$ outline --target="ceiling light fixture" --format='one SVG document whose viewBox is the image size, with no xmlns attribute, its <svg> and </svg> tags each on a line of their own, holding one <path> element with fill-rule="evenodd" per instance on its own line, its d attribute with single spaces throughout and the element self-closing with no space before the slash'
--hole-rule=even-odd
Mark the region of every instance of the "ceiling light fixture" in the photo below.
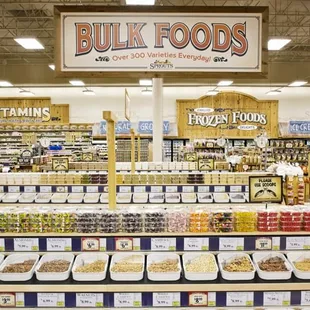
<svg viewBox="0 0 310 310">
<path fill-rule="evenodd" d="M 279 50 L 281 49 L 290 42 L 291 42 L 291 39 L 285 38 L 270 38 L 268 42 L 268 50 Z"/>
<path fill-rule="evenodd" d="M 95 96 L 96 95 L 95 92 L 89 89 L 85 89 L 84 91 L 83 89 L 83 94 L 89 96 Z"/>
<path fill-rule="evenodd" d="M 71 85 L 76 86 L 85 86 L 85 83 L 83 81 L 79 80 L 71 80 L 69 81 Z"/>
<path fill-rule="evenodd" d="M 152 80 L 150 79 L 140 79 L 139 82 L 140 86 L 152 86 Z"/>
<path fill-rule="evenodd" d="M 220 91 L 213 89 L 215 90 L 209 90 L 207 93 L 208 96 L 214 96 L 218 94 L 219 92 Z"/>
<path fill-rule="evenodd" d="M 275 96 L 281 94 L 281 90 L 277 89 L 275 90 L 271 90 L 266 93 L 266 95 L 273 96 Z"/>
<path fill-rule="evenodd" d="M 54 64 L 50 64 L 48 65 L 50 69 L 54 71 L 55 69 L 55 65 Z"/>
<path fill-rule="evenodd" d="M 35 94 L 33 92 L 22 89 L 19 91 L 19 94 L 22 96 L 28 97 L 33 96 L 35 96 Z"/>
<path fill-rule="evenodd" d="M 306 85 L 308 82 L 306 81 L 296 80 L 298 81 L 295 81 L 289 84 L 288 86 L 291 87 L 298 87 Z"/>
<path fill-rule="evenodd" d="M 220 81 L 217 85 L 220 86 L 229 86 L 233 84 L 233 81 L 229 80 L 224 80 Z"/>
<path fill-rule="evenodd" d="M 126 0 L 126 4 L 129 5 L 153 5 L 155 4 L 155 0 Z"/>
<path fill-rule="evenodd" d="M 44 47 L 37 39 L 33 38 L 14 38 L 15 41 L 19 44 L 26 49 L 44 49 Z"/>
<path fill-rule="evenodd" d="M 150 89 L 147 87 L 141 91 L 142 95 L 147 95 L 145 96 L 152 95 L 152 89 Z"/>
<path fill-rule="evenodd" d="M 6 81 L 0 81 L 0 87 L 12 87 L 13 86 L 10 82 Z"/>
</svg>

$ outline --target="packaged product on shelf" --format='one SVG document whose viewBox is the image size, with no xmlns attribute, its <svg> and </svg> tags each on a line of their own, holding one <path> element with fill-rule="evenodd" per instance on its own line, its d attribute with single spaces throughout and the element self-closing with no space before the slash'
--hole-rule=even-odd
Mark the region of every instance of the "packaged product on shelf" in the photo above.
<svg viewBox="0 0 310 310">
<path fill-rule="evenodd" d="M 283 231 L 292 232 L 297 231 L 301 231 L 302 227 L 302 213 L 300 209 L 294 209 L 287 207 L 282 207 L 280 213 L 280 230 Z"/>
<path fill-rule="evenodd" d="M 166 211 L 167 213 L 167 231 L 170 232 L 187 232 L 188 230 L 188 213 L 186 208 L 173 208 L 170 210 Z"/>
<path fill-rule="evenodd" d="M 130 208 L 125 211 L 122 211 L 121 216 L 121 231 L 127 233 L 139 233 L 143 232 L 143 215 L 141 211 L 137 208 Z"/>
<path fill-rule="evenodd" d="M 310 209 L 308 208 L 307 208 L 303 210 L 303 229 L 306 231 L 310 231 Z"/>
<path fill-rule="evenodd" d="M 165 232 L 166 230 L 166 218 L 165 213 L 162 209 L 158 208 L 147 208 L 144 214 L 144 231 L 147 233 L 156 233 Z"/>
<path fill-rule="evenodd" d="M 42 209 L 36 208 L 30 212 L 30 232 L 39 233 L 44 233 L 53 232 L 53 214 L 54 210 L 49 208 L 40 208 Z"/>
<path fill-rule="evenodd" d="M 238 208 L 234 213 L 235 219 L 234 223 L 235 231 L 240 232 L 252 232 L 256 231 L 256 222 L 257 214 L 255 210 L 250 209 Z"/>
<path fill-rule="evenodd" d="M 207 232 L 209 231 L 210 221 L 210 215 L 207 209 L 205 208 L 191 208 L 189 215 L 189 231 L 192 232 Z"/>
<path fill-rule="evenodd" d="M 57 209 L 53 214 L 53 222 L 54 232 L 63 233 L 70 233 L 75 232 L 76 228 L 76 213 L 75 209 L 71 208 L 61 210 Z"/>
<path fill-rule="evenodd" d="M 294 205 L 294 177 L 292 176 L 287 176 L 286 180 L 287 200 L 287 205 Z"/>
<path fill-rule="evenodd" d="M 271 231 L 278 231 L 279 227 L 278 218 L 278 211 L 275 209 L 267 209 L 263 210 L 258 210 L 257 215 L 257 230 L 260 231 L 264 232 Z"/>
<path fill-rule="evenodd" d="M 217 211 L 212 211 L 211 216 L 211 227 L 214 232 L 232 232 L 233 230 L 233 212 L 230 210 L 219 210 Z"/>
<path fill-rule="evenodd" d="M 121 220 L 119 212 L 115 211 L 104 210 L 100 210 L 97 214 L 97 222 L 98 232 L 103 233 L 116 233 L 120 231 L 121 225 Z"/>
<path fill-rule="evenodd" d="M 303 177 L 298 177 L 298 183 L 297 187 L 298 197 L 298 204 L 300 205 L 304 205 L 305 199 L 305 185 Z"/>
<path fill-rule="evenodd" d="M 97 212 L 95 209 L 89 208 L 85 208 L 77 210 L 76 215 L 76 232 L 81 233 L 93 233 L 97 232 Z"/>
</svg>

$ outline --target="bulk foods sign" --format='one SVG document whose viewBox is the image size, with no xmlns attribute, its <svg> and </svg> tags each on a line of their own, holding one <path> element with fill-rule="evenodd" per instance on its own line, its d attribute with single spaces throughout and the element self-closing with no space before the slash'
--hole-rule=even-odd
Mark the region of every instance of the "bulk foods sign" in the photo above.
<svg viewBox="0 0 310 310">
<path fill-rule="evenodd" d="M 262 23 L 264 8 L 256 8 L 257 13 L 239 13 L 228 12 L 206 13 L 207 7 L 197 9 L 193 12 L 158 12 L 168 8 L 153 8 L 149 12 L 144 8 L 138 12 L 108 12 L 111 8 L 101 8 L 106 12 L 99 12 L 101 7 L 94 12 L 84 12 L 95 8 L 72 8 L 76 12 L 71 12 L 69 7 L 56 7 L 56 17 L 60 29 L 57 40 L 57 60 L 56 71 L 60 74 L 66 72 L 160 72 L 164 73 L 175 72 L 248 72 L 257 73 L 262 72 Z"/>
</svg>

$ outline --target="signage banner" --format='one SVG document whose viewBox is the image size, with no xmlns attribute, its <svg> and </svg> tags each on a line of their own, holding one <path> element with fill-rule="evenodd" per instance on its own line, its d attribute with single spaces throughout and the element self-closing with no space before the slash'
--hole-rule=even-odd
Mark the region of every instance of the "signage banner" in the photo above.
<svg viewBox="0 0 310 310">
<path fill-rule="evenodd" d="M 115 133 L 118 134 L 129 134 L 130 132 L 131 126 L 131 122 L 129 121 L 118 121 L 116 124 L 115 129 Z M 107 132 L 106 121 L 101 121 L 100 124 L 100 135 L 105 135 Z"/>
<path fill-rule="evenodd" d="M 137 132 L 141 134 L 153 134 L 153 121 L 141 121 L 139 122 L 138 123 L 138 128 Z M 170 122 L 168 121 L 164 121 L 163 124 L 163 134 L 168 134 L 170 129 Z"/>
<path fill-rule="evenodd" d="M 290 121 L 289 124 L 289 134 L 304 134 L 309 135 L 310 133 L 310 121 Z"/>
<path fill-rule="evenodd" d="M 249 197 L 250 203 L 268 203 L 266 202 L 281 203 L 282 201 L 282 176 L 250 176 L 249 179 L 250 184 L 249 187 Z"/>
<path fill-rule="evenodd" d="M 263 17 L 266 13 L 265 8 L 257 8 L 250 11 L 232 10 L 228 11 L 222 8 L 210 12 L 209 8 L 197 8 L 190 12 L 179 11 L 165 12 L 158 8 L 136 12 L 127 12 L 104 8 L 100 11 L 100 6 L 96 11 L 86 8 L 70 12 L 70 8 L 64 7 L 57 7 L 56 15 L 60 29 L 57 46 L 59 61 L 56 68 L 58 72 L 99 72 L 104 74 L 108 72 L 164 72 L 198 72 L 202 73 L 211 72 L 245 72 L 258 73 L 262 72 L 262 49 Z"/>
</svg>

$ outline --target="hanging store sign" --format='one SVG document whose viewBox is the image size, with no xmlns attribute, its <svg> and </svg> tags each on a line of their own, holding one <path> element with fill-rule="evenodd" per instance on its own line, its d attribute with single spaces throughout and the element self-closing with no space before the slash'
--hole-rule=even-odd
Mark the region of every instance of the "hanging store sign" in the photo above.
<svg viewBox="0 0 310 310">
<path fill-rule="evenodd" d="M 172 8 L 160 7 L 144 8 L 134 11 L 135 7 L 131 8 L 87 7 L 56 7 L 55 15 L 60 29 L 56 40 L 58 56 L 56 71 L 64 76 L 67 72 L 97 72 L 106 76 L 106 72 L 113 73 L 130 72 L 134 73 L 144 72 L 168 74 L 172 72 L 193 72 L 197 74 L 215 72 L 244 72 L 259 73 L 263 72 L 262 59 L 262 50 L 266 42 L 263 38 L 263 21 L 268 14 L 265 7 L 246 9 L 234 9 L 199 7 L 188 8 L 184 7 Z"/>
<path fill-rule="evenodd" d="M 289 124 L 289 134 L 310 134 L 310 121 L 290 121 Z"/>
<path fill-rule="evenodd" d="M 153 134 L 153 121 L 140 121 L 138 124 L 138 128 L 137 132 L 141 134 Z M 170 122 L 168 121 L 164 121 L 163 124 L 163 134 L 168 134 L 170 130 Z"/>
</svg>

